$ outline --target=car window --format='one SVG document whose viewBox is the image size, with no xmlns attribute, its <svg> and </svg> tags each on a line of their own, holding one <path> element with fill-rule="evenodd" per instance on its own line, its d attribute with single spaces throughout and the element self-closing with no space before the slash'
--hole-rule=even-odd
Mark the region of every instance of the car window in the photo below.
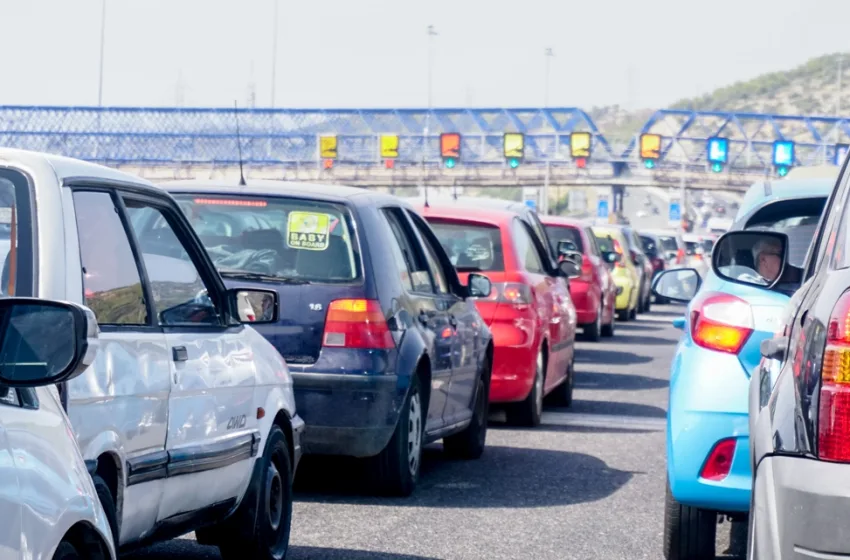
<svg viewBox="0 0 850 560">
<path fill-rule="evenodd" d="M 416 216 L 411 215 L 410 218 L 414 225 L 417 229 L 425 251 L 426 258 L 432 278 L 436 286 L 438 293 L 445 294 L 449 293 L 449 288 L 445 273 L 439 261 L 436 250 L 431 244 L 429 238 L 423 230 L 427 225 Z"/>
<path fill-rule="evenodd" d="M 219 270 L 223 273 L 257 273 L 269 276 L 323 283 L 352 283 L 361 279 L 361 260 L 351 216 L 345 205 L 324 201 L 277 196 L 200 195 L 177 194 L 175 197 Z"/>
<path fill-rule="evenodd" d="M 646 254 L 651 257 L 658 257 L 658 248 L 654 239 L 650 237 L 644 236 L 640 237 L 642 243 L 643 249 Z"/>
<path fill-rule="evenodd" d="M 550 251 L 551 254 L 542 255 L 547 260 L 556 259 L 557 251 L 550 249 L 550 245 L 546 231 L 542 223 L 534 212 L 528 212 L 529 219 L 527 225 L 530 225 L 530 235 L 534 235 L 538 240 L 545 251 Z"/>
<path fill-rule="evenodd" d="M 81 260 L 85 304 L 94 312 L 99 325 L 148 325 L 148 313 L 140 274 L 130 241 L 112 197 L 108 192 L 76 191 L 73 194 Z"/>
<path fill-rule="evenodd" d="M 782 232 L 788 236 L 789 244 L 787 255 L 788 262 L 797 267 L 802 267 L 816 233 L 822 210 L 825 203 L 825 198 L 780 201 L 767 206 L 755 214 L 745 226 L 745 230 L 764 230 Z"/>
<path fill-rule="evenodd" d="M 678 251 L 679 246 L 675 237 L 669 236 L 663 236 L 659 238 L 663 248 L 665 251 L 674 252 Z"/>
<path fill-rule="evenodd" d="M 547 225 L 546 228 L 550 243 L 553 251 L 557 252 L 558 248 L 558 243 L 561 241 L 570 241 L 576 246 L 578 251 L 584 253 L 585 249 L 580 231 L 577 228 L 569 226 L 561 226 Z"/>
<path fill-rule="evenodd" d="M 416 250 L 416 240 L 412 233 L 400 208 L 391 207 L 382 209 L 382 213 L 386 219 L 391 230 L 401 249 L 402 257 L 410 276 L 413 291 L 423 293 L 434 293 L 435 289 L 432 283 L 428 270 L 428 266 L 420 252 Z"/>
<path fill-rule="evenodd" d="M 466 222 L 455 222 L 432 218 L 427 218 L 430 226 L 448 255 L 452 263 L 459 272 L 489 272 L 504 271 L 504 263 L 501 231 L 497 226 Z"/>
<path fill-rule="evenodd" d="M 31 199 L 29 182 L 23 174 L 10 169 L 0 169 L 0 264 L 3 268 L 0 274 L 0 296 L 19 296 L 28 297 L 33 295 L 34 258 L 33 235 L 31 216 Z"/>
<path fill-rule="evenodd" d="M 516 251 L 517 261 L 526 271 L 541 274 L 545 273 L 541 259 L 527 226 L 518 219 L 515 219 L 512 223 L 512 236 Z"/>
<path fill-rule="evenodd" d="M 159 324 L 165 326 L 221 326 L 223 320 L 210 296 L 210 290 L 186 248 L 179 238 L 174 225 L 174 217 L 167 212 L 141 201 L 126 198 L 124 202 L 138 241 L 151 290 L 156 316 Z M 146 231 L 139 231 L 138 222 L 157 221 L 162 227 Z M 141 220 L 139 214 L 148 214 L 149 220 Z"/>
<path fill-rule="evenodd" d="M 613 239 L 611 237 L 602 235 L 596 235 L 595 233 L 594 237 L 601 252 L 608 253 L 614 251 Z"/>
<path fill-rule="evenodd" d="M 592 232 L 589 228 L 585 228 L 585 234 L 587 239 L 590 246 L 590 253 L 596 256 L 601 256 L 601 253 L 597 244 L 596 239 Z"/>
</svg>

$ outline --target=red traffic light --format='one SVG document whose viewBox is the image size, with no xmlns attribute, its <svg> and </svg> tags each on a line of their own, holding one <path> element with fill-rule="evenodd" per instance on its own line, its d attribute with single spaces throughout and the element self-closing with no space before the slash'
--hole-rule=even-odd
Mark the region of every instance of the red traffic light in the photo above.
<svg viewBox="0 0 850 560">
<path fill-rule="evenodd" d="M 587 162 L 586 158 L 580 157 L 581 158 L 576 158 L 575 163 L 577 168 L 583 169 L 586 168 Z"/>
<path fill-rule="evenodd" d="M 385 160 L 384 161 L 386 170 L 387 169 L 393 169 L 394 167 L 395 160 L 393 159 L 387 159 Z"/>
<path fill-rule="evenodd" d="M 452 158 L 459 159 L 460 157 L 461 141 L 461 135 L 457 133 L 442 133 L 440 137 L 440 144 L 441 156 L 444 158 Z"/>
<path fill-rule="evenodd" d="M 323 163 L 324 170 L 325 169 L 331 169 L 333 166 L 333 159 L 325 159 Z"/>
</svg>

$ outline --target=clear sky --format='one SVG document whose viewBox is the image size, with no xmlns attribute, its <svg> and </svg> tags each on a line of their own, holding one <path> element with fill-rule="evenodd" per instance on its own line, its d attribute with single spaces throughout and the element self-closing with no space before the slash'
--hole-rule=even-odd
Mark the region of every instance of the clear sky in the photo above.
<svg viewBox="0 0 850 560">
<path fill-rule="evenodd" d="M 435 106 L 538 106 L 544 104 L 545 47 L 552 47 L 550 105 L 586 107 L 618 103 L 630 107 L 657 107 L 762 73 L 790 68 L 816 55 L 849 50 L 850 0 L 395 0 L 279 0 L 276 107 L 422 107 L 427 105 L 428 47 L 427 25 L 433 24 L 439 34 L 434 40 L 433 100 Z M 258 106 L 270 106 L 274 0 L 107 0 L 103 101 L 105 105 L 156 106 L 231 106 L 235 98 L 244 106 L 253 82 Z M 0 0 L 0 104 L 47 105 L 97 105 L 101 0 Z"/>
</svg>

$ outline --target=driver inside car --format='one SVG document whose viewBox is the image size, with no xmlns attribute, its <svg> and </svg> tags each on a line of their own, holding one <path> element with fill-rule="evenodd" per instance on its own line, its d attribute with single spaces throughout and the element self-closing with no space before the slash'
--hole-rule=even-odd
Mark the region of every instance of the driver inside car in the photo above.
<svg viewBox="0 0 850 560">
<path fill-rule="evenodd" d="M 782 248 L 780 243 L 772 239 L 762 239 L 757 242 L 753 248 L 753 255 L 758 273 L 769 282 L 773 282 L 778 276 L 782 267 Z"/>
</svg>

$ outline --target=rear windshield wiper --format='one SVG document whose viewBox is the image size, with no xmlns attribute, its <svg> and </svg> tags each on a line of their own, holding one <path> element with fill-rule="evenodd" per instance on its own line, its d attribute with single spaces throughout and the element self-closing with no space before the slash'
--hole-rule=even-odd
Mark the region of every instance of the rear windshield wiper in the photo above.
<svg viewBox="0 0 850 560">
<path fill-rule="evenodd" d="M 247 271 L 229 270 L 220 270 L 220 274 L 224 277 L 238 279 L 251 280 L 296 285 L 301 285 L 310 284 L 309 280 L 305 280 L 296 278 L 271 275 Z"/>
</svg>

